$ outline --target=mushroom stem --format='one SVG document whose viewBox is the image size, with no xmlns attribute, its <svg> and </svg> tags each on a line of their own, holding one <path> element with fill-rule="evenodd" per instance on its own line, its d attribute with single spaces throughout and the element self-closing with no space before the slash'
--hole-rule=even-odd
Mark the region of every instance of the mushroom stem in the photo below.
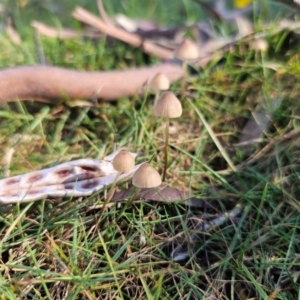
<svg viewBox="0 0 300 300">
<path fill-rule="evenodd" d="M 137 188 L 134 194 L 131 199 L 127 204 L 127 207 L 130 207 L 137 198 L 140 193 L 142 189 L 143 188 Z"/>
<path fill-rule="evenodd" d="M 187 73 L 187 63 L 184 59 L 182 62 L 182 67 L 183 75 L 181 79 L 181 95 L 184 96 L 184 92 L 186 87 Z"/>
<path fill-rule="evenodd" d="M 166 121 L 165 138 L 165 144 L 164 151 L 165 157 L 164 164 L 164 168 L 162 181 L 165 181 L 167 168 L 168 162 L 168 152 L 169 136 L 169 119 L 168 117 Z"/>
<path fill-rule="evenodd" d="M 102 214 L 104 211 L 107 204 L 111 199 L 112 198 L 115 191 L 115 187 L 118 179 L 121 173 L 122 172 L 118 172 L 113 183 L 112 184 L 110 189 L 108 193 L 107 192 L 107 197 L 106 197 L 103 205 L 100 212 Z"/>
<path fill-rule="evenodd" d="M 156 91 L 155 94 L 154 102 L 154 106 L 155 106 L 159 98 L 159 91 Z"/>
</svg>

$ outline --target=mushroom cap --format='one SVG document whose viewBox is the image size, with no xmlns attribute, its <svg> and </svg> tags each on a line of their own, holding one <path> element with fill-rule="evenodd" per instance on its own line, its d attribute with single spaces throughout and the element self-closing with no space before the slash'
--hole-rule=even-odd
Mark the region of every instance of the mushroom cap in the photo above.
<svg viewBox="0 0 300 300">
<path fill-rule="evenodd" d="M 147 163 L 143 163 L 135 172 L 132 179 L 132 184 L 137 187 L 140 188 L 153 188 L 158 186 L 162 183 L 161 178 L 159 174 L 151 165 Z"/>
<path fill-rule="evenodd" d="M 171 92 L 164 92 L 160 99 L 159 99 L 154 107 L 154 115 L 157 116 L 165 118 L 176 118 L 181 116 L 182 114 L 182 107 L 181 103 L 175 95 Z"/>
<path fill-rule="evenodd" d="M 134 158 L 129 152 L 122 150 L 114 157 L 114 158 L 112 162 L 114 169 L 119 172 L 129 172 L 134 168 L 135 164 Z"/>
<path fill-rule="evenodd" d="M 175 50 L 174 53 L 174 57 L 181 60 L 197 59 L 199 56 L 199 50 L 197 46 L 194 43 L 187 39 L 184 39 L 180 44 Z"/>
<path fill-rule="evenodd" d="M 150 89 L 156 92 L 157 91 L 164 90 L 168 90 L 170 86 L 170 82 L 168 78 L 162 73 L 159 73 L 150 81 L 149 86 Z"/>
<path fill-rule="evenodd" d="M 250 48 L 256 51 L 260 51 L 264 52 L 268 50 L 268 46 L 269 46 L 267 41 L 265 39 L 259 38 L 254 40 L 250 43 Z"/>
</svg>

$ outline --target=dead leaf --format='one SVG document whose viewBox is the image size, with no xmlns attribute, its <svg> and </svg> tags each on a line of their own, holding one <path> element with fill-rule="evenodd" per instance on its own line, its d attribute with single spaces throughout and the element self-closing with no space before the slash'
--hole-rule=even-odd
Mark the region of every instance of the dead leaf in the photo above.
<svg viewBox="0 0 300 300">
<path fill-rule="evenodd" d="M 148 200 L 162 202 L 174 202 L 182 200 L 187 199 L 188 196 L 186 192 L 181 191 L 175 188 L 169 187 L 163 184 L 157 188 L 146 189 L 142 189 L 140 193 L 137 198 L 138 199 Z M 130 195 L 132 195 L 134 187 L 132 185 L 129 189 L 115 193 L 112 199 L 114 201 L 119 200 L 130 197 Z"/>
</svg>

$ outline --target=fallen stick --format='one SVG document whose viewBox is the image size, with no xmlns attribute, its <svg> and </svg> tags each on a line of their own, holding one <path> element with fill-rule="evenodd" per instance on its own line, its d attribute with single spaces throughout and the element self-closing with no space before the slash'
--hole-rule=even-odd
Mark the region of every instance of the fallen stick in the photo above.
<svg viewBox="0 0 300 300">
<path fill-rule="evenodd" d="M 72 29 L 67 29 L 63 28 L 59 29 L 48 26 L 40 22 L 36 21 L 32 21 L 31 24 L 32 27 L 36 29 L 37 32 L 45 36 L 53 38 L 68 39 L 72 39 L 78 37 L 82 35 L 85 36 L 85 35 L 80 32 L 77 31 Z"/>
<path fill-rule="evenodd" d="M 18 100 L 36 100 L 41 101 L 54 102 L 59 99 L 91 99 L 114 100 L 122 97 L 131 96 L 141 92 L 144 85 L 154 77 L 158 73 L 164 73 L 168 78 L 172 82 L 178 79 L 182 76 L 182 68 L 174 63 L 169 62 L 151 67 L 121 71 L 95 72 L 88 72 L 64 69 L 64 68 L 44 66 L 32 66 L 11 68 L 0 71 L 0 104 Z"/>
<path fill-rule="evenodd" d="M 120 28 L 116 27 L 111 24 L 108 24 L 104 22 L 99 18 L 88 11 L 78 6 L 72 14 L 74 18 L 99 30 L 103 33 L 110 36 L 120 40 L 126 43 L 135 47 L 141 47 L 144 52 L 155 56 L 161 59 L 171 59 L 173 56 L 173 51 L 157 45 L 152 42 L 148 40 L 144 39 L 137 34 L 128 32 Z"/>
</svg>

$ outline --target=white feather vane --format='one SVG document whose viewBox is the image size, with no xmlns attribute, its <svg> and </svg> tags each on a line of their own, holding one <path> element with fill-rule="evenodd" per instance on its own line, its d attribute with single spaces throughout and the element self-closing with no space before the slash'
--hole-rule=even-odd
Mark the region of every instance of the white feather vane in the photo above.
<svg viewBox="0 0 300 300">
<path fill-rule="evenodd" d="M 88 159 L 81 159 L 63 163 L 53 167 L 16 176 L 0 180 L 0 203 L 5 204 L 34 201 L 51 197 L 75 197 L 88 196 L 100 190 L 113 183 L 116 177 L 117 173 L 112 164 L 112 159 L 119 151 L 107 156 L 104 160 Z M 138 164 L 131 172 L 121 174 L 118 178 L 118 182 L 132 178 L 135 171 L 139 166 Z M 130 153 L 135 157 L 136 153 Z"/>
</svg>

